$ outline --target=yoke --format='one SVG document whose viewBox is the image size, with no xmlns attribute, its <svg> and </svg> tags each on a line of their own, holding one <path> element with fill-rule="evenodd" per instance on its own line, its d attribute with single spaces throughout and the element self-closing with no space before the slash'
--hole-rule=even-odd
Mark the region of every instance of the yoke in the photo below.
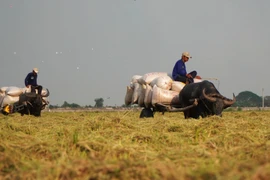
<svg viewBox="0 0 270 180">
<path fill-rule="evenodd" d="M 140 118 L 154 117 L 154 113 L 157 112 L 161 112 L 163 115 L 166 112 L 182 112 L 194 107 L 198 105 L 198 99 L 194 99 L 194 102 L 190 105 L 185 107 L 181 107 L 181 105 L 167 105 L 160 103 L 156 103 L 154 107 L 150 108 L 143 108 L 140 115 Z"/>
</svg>

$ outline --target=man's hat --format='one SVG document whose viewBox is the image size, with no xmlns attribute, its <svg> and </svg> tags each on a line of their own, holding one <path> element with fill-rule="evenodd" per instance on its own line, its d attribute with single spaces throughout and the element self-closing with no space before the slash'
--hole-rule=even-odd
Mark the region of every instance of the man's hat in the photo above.
<svg viewBox="0 0 270 180">
<path fill-rule="evenodd" d="M 38 73 L 38 68 L 33 68 L 33 71 L 36 73 Z"/>
<path fill-rule="evenodd" d="M 190 52 L 183 52 L 182 55 L 183 56 L 190 58 L 192 58 L 189 53 Z"/>
</svg>

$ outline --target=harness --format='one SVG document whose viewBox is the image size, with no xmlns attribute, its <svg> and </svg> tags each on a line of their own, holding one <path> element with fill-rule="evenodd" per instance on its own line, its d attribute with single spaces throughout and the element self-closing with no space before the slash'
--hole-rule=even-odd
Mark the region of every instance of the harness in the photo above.
<svg viewBox="0 0 270 180">
<path fill-rule="evenodd" d="M 209 112 L 211 112 L 211 110 L 210 109 L 204 101 L 205 98 L 200 97 L 200 99 Z"/>
</svg>

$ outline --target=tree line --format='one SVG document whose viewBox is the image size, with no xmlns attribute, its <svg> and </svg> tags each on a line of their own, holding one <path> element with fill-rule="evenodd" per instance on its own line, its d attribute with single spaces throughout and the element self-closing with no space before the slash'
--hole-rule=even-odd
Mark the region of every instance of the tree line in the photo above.
<svg viewBox="0 0 270 180">
<path fill-rule="evenodd" d="M 102 98 L 97 98 L 93 101 L 95 101 L 95 105 L 93 106 L 89 105 L 83 106 L 78 105 L 80 104 L 73 103 L 69 103 L 66 101 L 64 101 L 64 102 L 61 106 L 57 105 L 49 105 L 50 110 L 51 109 L 58 108 L 91 108 L 93 107 L 100 108 L 104 107 L 103 102 L 104 104 L 104 99 Z"/>
<path fill-rule="evenodd" d="M 263 105 L 262 97 L 252 92 L 248 91 L 242 91 L 244 92 L 240 92 L 236 97 L 236 101 L 234 105 L 231 107 L 262 107 Z M 55 108 L 103 108 L 104 106 L 104 99 L 102 98 L 96 98 L 95 100 L 94 98 L 95 104 L 94 106 L 89 105 L 83 106 L 78 105 L 80 104 L 72 103 L 68 103 L 66 100 L 61 106 L 55 105 L 51 105 L 48 107 L 52 109 Z M 264 99 L 264 106 L 266 107 L 270 107 L 270 96 L 265 96 Z M 127 107 L 127 106 L 123 104 L 122 107 Z"/>
<path fill-rule="evenodd" d="M 234 105 L 233 103 L 233 107 L 262 107 L 263 105 L 263 97 L 264 99 L 264 106 L 266 107 L 270 107 L 270 96 L 264 96 L 266 97 L 259 96 L 256 94 L 252 92 L 248 91 L 243 91 L 236 96 L 236 101 Z"/>
</svg>

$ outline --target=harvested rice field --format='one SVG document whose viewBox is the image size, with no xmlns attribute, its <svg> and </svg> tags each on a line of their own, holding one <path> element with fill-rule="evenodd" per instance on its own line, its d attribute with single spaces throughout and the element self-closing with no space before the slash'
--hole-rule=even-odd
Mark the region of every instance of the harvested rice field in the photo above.
<svg viewBox="0 0 270 180">
<path fill-rule="evenodd" d="M 183 113 L 168 113 L 162 114 L 156 113 L 154 118 L 139 119 L 139 111 L 129 110 L 125 111 L 103 112 L 99 111 L 91 112 L 43 112 L 41 117 L 27 116 L 20 116 L 20 114 L 12 114 L 8 116 L 0 115 L 0 179 L 83 179 L 87 180 L 104 179 L 143 179 L 172 180 L 185 179 L 189 180 L 196 179 L 228 179 L 233 180 L 244 179 L 265 180 L 270 179 L 270 111 L 246 111 L 224 112 L 222 118 L 215 116 L 197 120 L 183 118 Z"/>
</svg>

